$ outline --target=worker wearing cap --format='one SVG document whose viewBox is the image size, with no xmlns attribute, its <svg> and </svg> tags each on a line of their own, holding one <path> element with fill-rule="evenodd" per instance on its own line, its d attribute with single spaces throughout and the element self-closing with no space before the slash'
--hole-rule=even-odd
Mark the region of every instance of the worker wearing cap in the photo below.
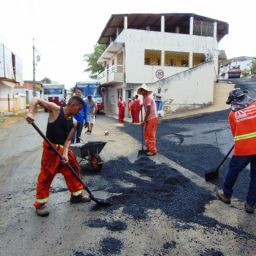
<svg viewBox="0 0 256 256">
<path fill-rule="evenodd" d="M 256 200 L 256 101 L 247 95 L 244 91 L 239 88 L 236 88 L 229 93 L 229 96 L 226 102 L 227 104 L 231 104 L 231 110 L 229 116 L 229 121 L 231 130 L 234 137 L 234 152 L 229 164 L 228 172 L 225 179 L 223 186 L 223 191 L 218 191 L 217 196 L 220 200 L 227 204 L 231 204 L 231 198 L 233 191 L 233 187 L 240 172 L 250 163 L 250 182 L 247 196 L 245 206 L 245 211 L 249 213 L 253 213 L 255 208 Z"/>
<path fill-rule="evenodd" d="M 144 119 L 142 121 L 145 126 L 144 129 L 144 137 L 147 149 L 147 154 L 148 156 L 152 156 L 157 154 L 156 141 L 156 134 L 158 122 L 155 99 L 154 101 L 153 96 L 153 95 L 151 90 L 147 87 L 148 86 L 144 84 L 137 90 L 137 94 L 143 95 L 143 104 L 145 112 Z"/>
</svg>

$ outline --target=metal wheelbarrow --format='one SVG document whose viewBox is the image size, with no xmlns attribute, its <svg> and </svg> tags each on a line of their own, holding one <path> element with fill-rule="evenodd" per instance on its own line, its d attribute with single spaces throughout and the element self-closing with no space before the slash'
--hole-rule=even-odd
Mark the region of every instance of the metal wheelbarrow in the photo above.
<svg viewBox="0 0 256 256">
<path fill-rule="evenodd" d="M 103 161 L 99 155 L 106 143 L 107 142 L 97 141 L 90 141 L 92 142 L 71 144 L 71 149 L 76 156 L 76 157 L 80 158 L 79 163 L 80 164 L 85 161 L 87 168 L 91 169 L 96 172 L 100 171 L 102 167 L 104 162 Z"/>
</svg>

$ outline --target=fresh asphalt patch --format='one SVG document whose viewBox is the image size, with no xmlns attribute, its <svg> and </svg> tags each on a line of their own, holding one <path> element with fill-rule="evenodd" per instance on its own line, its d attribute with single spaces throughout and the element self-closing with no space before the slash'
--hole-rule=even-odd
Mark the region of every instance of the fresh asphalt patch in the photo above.
<svg viewBox="0 0 256 256">
<path fill-rule="evenodd" d="M 215 233 L 214 238 L 211 242 L 211 246 L 201 250 L 200 255 L 204 256 L 211 255 L 225 255 L 218 247 L 220 236 L 227 232 L 231 232 L 235 239 L 243 240 L 255 240 L 256 237 L 237 227 L 222 223 L 213 218 L 209 217 L 205 215 L 206 206 L 212 201 L 217 199 L 207 190 L 198 186 L 192 181 L 181 174 L 175 169 L 170 167 L 165 164 L 158 164 L 147 157 L 141 157 L 132 164 L 127 158 L 122 157 L 105 163 L 101 173 L 101 179 L 109 181 L 108 183 L 94 182 L 92 184 L 88 183 L 93 191 L 104 191 L 112 195 L 109 199 L 113 206 L 98 209 L 92 206 L 90 211 L 98 211 L 103 212 L 103 218 L 97 218 L 86 221 L 82 224 L 92 228 L 109 230 L 112 234 L 126 232 L 128 225 L 132 219 L 136 223 L 144 223 L 143 226 L 148 226 L 153 222 L 152 211 L 160 211 L 170 219 L 175 220 L 177 230 L 188 232 L 195 229 L 195 226 L 199 226 L 204 229 L 205 234 L 210 233 Z M 97 245 L 86 249 L 86 251 L 73 251 L 75 255 L 119 255 L 124 245 L 124 240 L 108 235 Z M 168 255 L 168 253 L 179 245 L 179 239 L 173 240 L 162 239 L 162 255 Z M 122 220 L 114 220 L 115 213 L 121 210 Z M 152 248 L 148 248 L 143 255 L 152 255 Z M 193 248 L 193 242 L 191 242 L 191 248 Z"/>
<path fill-rule="evenodd" d="M 102 228 L 104 227 L 109 230 L 114 232 L 117 231 L 123 231 L 127 229 L 127 224 L 125 222 L 121 221 L 115 221 L 109 222 L 105 220 L 97 219 L 93 219 L 95 220 L 89 220 L 89 221 L 84 223 L 84 224 L 89 226 L 90 227 L 98 228 Z"/>
<path fill-rule="evenodd" d="M 196 174 L 204 179 L 206 173 L 217 168 L 217 167 L 231 147 L 233 142 L 233 141 L 228 122 L 228 118 L 229 110 L 225 110 L 209 114 L 203 114 L 198 116 L 173 120 L 164 120 L 159 122 L 157 133 L 157 147 L 160 154 L 184 167 L 192 171 Z M 245 200 L 247 193 L 248 185 L 244 185 L 249 183 L 249 178 L 248 169 L 241 173 L 234 187 L 234 196 L 241 200 Z M 219 171 L 219 178 L 212 181 L 212 182 L 216 187 L 221 188 L 228 168 L 229 159 L 228 158 Z M 141 141 L 140 127 L 127 124 L 126 126 L 120 129 L 140 141 Z M 226 151 L 220 151 L 221 147 L 227 148 Z"/>
<path fill-rule="evenodd" d="M 107 188 L 98 186 L 92 188 L 98 190 L 105 189 L 108 193 L 117 194 L 111 197 L 112 206 L 101 210 L 111 214 L 121 207 L 124 214 L 131 217 L 135 220 L 149 220 L 151 215 L 147 214 L 151 211 L 159 209 L 168 216 L 177 220 L 182 223 L 195 223 L 205 227 L 221 230 L 230 230 L 240 235 L 250 238 L 256 239 L 254 236 L 234 227 L 220 223 L 214 219 L 204 215 L 206 205 L 211 201 L 217 199 L 207 190 L 198 186 L 192 181 L 182 175 L 176 170 L 164 164 L 157 164 L 152 160 L 147 157 L 142 157 L 133 163 L 130 163 L 127 158 L 121 158 L 116 160 L 112 160 L 106 163 L 105 168 L 107 171 L 102 174 L 103 179 L 111 181 L 111 185 Z M 104 221 L 96 220 L 98 225 L 109 228 L 116 225 Z M 116 224 L 123 226 L 126 223 L 118 222 Z M 90 226 L 96 221 L 91 221 L 87 224 Z M 184 224 L 183 229 L 190 228 Z M 130 184 L 126 188 L 124 184 Z"/>
<path fill-rule="evenodd" d="M 90 227 L 110 229 L 112 224 L 117 229 L 112 232 L 126 232 L 125 225 L 131 218 L 136 223 L 144 222 L 144 226 L 148 226 L 154 221 L 151 212 L 160 210 L 171 220 L 175 220 L 175 231 L 180 232 L 193 232 L 196 227 L 200 227 L 206 237 L 211 237 L 210 243 L 200 247 L 197 242 L 188 240 L 191 251 L 198 245 L 200 248 L 197 255 L 208 256 L 226 255 L 225 247 L 221 249 L 220 245 L 227 233 L 232 234 L 232 238 L 239 244 L 245 243 L 240 249 L 246 255 L 253 251 L 254 242 L 256 237 L 241 226 L 227 224 L 207 215 L 207 208 L 217 197 L 207 188 L 207 184 L 202 187 L 174 168 L 164 163 L 155 163 L 154 158 L 140 157 L 134 163 L 124 157 L 106 162 L 102 171 L 102 178 L 109 182 L 97 185 L 92 183 L 92 188 L 96 191 L 104 190 L 111 195 L 110 199 L 112 203 L 111 207 L 99 210 L 106 212 L 106 216 L 113 216 L 120 208 L 122 212 L 122 221 L 117 223 L 99 219 L 87 223 Z M 192 172 L 202 181 L 206 172 L 218 166 L 224 155 L 219 146 L 232 141 L 225 133 L 229 128 L 227 121 L 228 111 L 222 111 L 208 115 L 202 115 L 197 117 L 180 120 L 169 120 L 160 122 L 157 133 L 157 146 L 160 154 Z M 162 239 L 162 252 L 158 255 L 167 255 L 180 245 L 179 237 L 174 240 Z M 119 129 L 135 138 L 140 142 L 141 138 L 140 127 L 127 124 Z M 244 201 L 247 190 L 241 183 L 248 182 L 248 175 L 243 175 L 239 183 L 240 190 L 233 195 Z M 228 160 L 223 166 L 219 178 L 213 183 L 217 187 L 221 188 L 228 164 Z M 153 248 L 148 248 L 143 255 L 152 255 Z M 111 244 L 105 243 L 105 249 L 109 251 L 113 250 Z M 96 255 L 101 249 L 90 248 Z M 120 240 L 120 251 L 122 240 Z"/>
</svg>

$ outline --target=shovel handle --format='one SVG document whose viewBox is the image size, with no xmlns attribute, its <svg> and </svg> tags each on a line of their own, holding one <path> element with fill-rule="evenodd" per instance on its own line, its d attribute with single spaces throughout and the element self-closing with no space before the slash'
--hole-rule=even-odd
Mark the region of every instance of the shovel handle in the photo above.
<svg viewBox="0 0 256 256">
<path fill-rule="evenodd" d="M 141 148 L 142 152 L 144 150 L 143 147 L 144 135 L 144 131 L 143 116 L 143 106 L 142 104 L 140 108 L 141 110 Z"/>
<path fill-rule="evenodd" d="M 60 157 L 58 158 L 62 159 L 62 156 L 59 152 L 52 144 L 49 140 L 42 132 L 34 122 L 31 123 L 31 124 L 34 128 L 41 136 L 47 143 L 54 152 L 55 150 L 55 153 Z"/>
<path fill-rule="evenodd" d="M 33 121 L 31 124 L 34 128 L 41 136 L 47 143 L 52 150 L 57 154 L 60 159 L 63 159 L 62 155 L 60 153 L 53 145 L 49 140 L 38 127 Z M 75 170 L 70 164 L 68 161 L 66 164 L 67 166 L 77 179 L 84 187 L 84 188 L 88 193 L 90 197 L 90 198 L 94 198 L 94 197 L 91 192 L 87 187 L 80 177 L 79 176 Z"/>
<path fill-rule="evenodd" d="M 217 171 L 219 169 L 228 157 L 233 149 L 234 148 L 234 144 L 229 151 L 225 156 L 216 169 Z"/>
</svg>

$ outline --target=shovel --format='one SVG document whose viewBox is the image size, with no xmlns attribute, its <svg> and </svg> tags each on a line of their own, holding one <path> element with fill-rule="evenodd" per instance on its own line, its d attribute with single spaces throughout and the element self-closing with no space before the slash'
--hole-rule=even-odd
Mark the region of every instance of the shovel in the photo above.
<svg viewBox="0 0 256 256">
<path fill-rule="evenodd" d="M 79 176 L 75 170 L 70 164 L 69 161 L 66 165 L 77 179 L 83 186 L 86 191 L 88 192 L 90 199 L 97 203 L 97 204 L 101 205 L 110 206 L 111 204 L 111 203 L 104 199 L 101 199 L 95 198 L 91 192 Z M 52 144 L 48 139 L 37 126 L 33 121 L 31 124 L 35 129 L 47 143 L 50 147 L 56 154 L 61 159 L 62 159 L 62 155 L 59 152 Z"/>
<path fill-rule="evenodd" d="M 219 169 L 223 164 L 230 154 L 234 147 L 234 144 L 229 151 L 225 156 L 218 166 L 216 168 L 205 174 L 205 179 L 206 181 L 210 181 L 216 179 L 218 177 L 219 173 Z"/>
<path fill-rule="evenodd" d="M 144 129 L 143 120 L 142 105 L 141 106 L 141 150 L 138 151 L 138 156 L 143 155 L 145 155 L 147 151 L 147 149 L 146 151 L 143 147 L 144 135 Z"/>
</svg>

